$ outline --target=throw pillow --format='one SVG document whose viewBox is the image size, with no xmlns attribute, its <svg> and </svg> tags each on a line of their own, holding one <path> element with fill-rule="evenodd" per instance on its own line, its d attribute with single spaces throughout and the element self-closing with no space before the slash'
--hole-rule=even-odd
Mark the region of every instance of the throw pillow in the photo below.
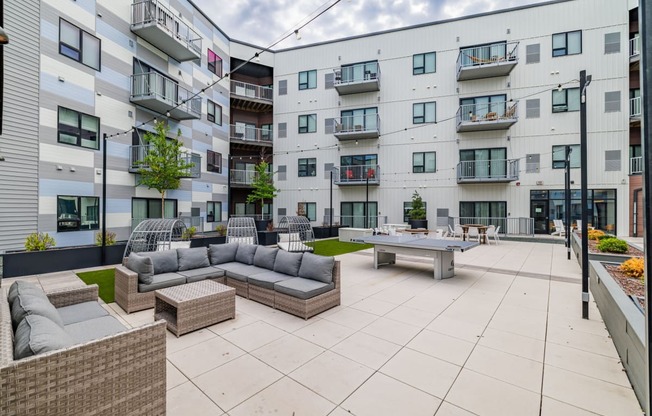
<svg viewBox="0 0 652 416">
<path fill-rule="evenodd" d="M 62 320 L 55 307 L 51 304 L 47 298 L 28 294 L 20 294 L 14 301 L 11 308 L 11 315 L 14 328 L 16 328 L 26 316 L 35 315 L 43 316 L 54 322 L 63 328 L 64 325 Z"/>
<path fill-rule="evenodd" d="M 134 272 L 138 273 L 138 277 L 139 283 L 144 284 L 151 284 L 153 280 L 154 269 L 152 261 L 150 257 L 131 252 L 128 258 L 126 267 Z"/>
<path fill-rule="evenodd" d="M 303 253 L 296 253 L 288 252 L 283 250 L 279 250 L 275 259 L 274 267 L 274 271 L 297 277 L 300 267 L 303 255 Z"/>
<path fill-rule="evenodd" d="M 333 274 L 334 257 L 329 257 L 317 255 L 310 253 L 304 253 L 299 271 L 299 277 L 302 277 L 323 282 L 324 283 L 331 283 L 333 279 L 332 272 Z"/>
<path fill-rule="evenodd" d="M 14 359 L 18 360 L 27 357 L 71 346 L 75 343 L 64 329 L 48 318 L 37 315 L 32 315 L 26 317 L 21 321 L 16 330 L 14 338 Z"/>
<path fill-rule="evenodd" d="M 160 274 L 172 272 L 176 272 L 178 269 L 178 259 L 176 250 L 172 249 L 166 250 L 153 252 L 149 252 L 148 255 L 151 259 L 153 267 L 154 274 Z"/>
<path fill-rule="evenodd" d="M 255 253 L 257 249 L 258 245 L 246 244 L 239 244 L 235 257 L 235 261 L 248 265 L 252 265 L 254 260 Z"/>
<path fill-rule="evenodd" d="M 209 253 L 210 261 L 211 265 L 216 265 L 235 261 L 235 258 L 238 247 L 238 242 L 230 242 L 232 243 L 218 244 L 213 244 L 209 245 Z"/>
<path fill-rule="evenodd" d="M 10 307 L 12 304 L 16 297 L 20 294 L 27 294 L 27 293 L 39 296 L 46 297 L 46 296 L 41 287 L 31 282 L 24 280 L 16 280 L 10 287 L 8 293 L 8 300 Z"/>
<path fill-rule="evenodd" d="M 274 265 L 275 259 L 277 255 L 278 249 L 274 248 L 261 246 L 262 247 L 258 247 L 255 253 L 253 263 L 255 266 L 265 268 L 269 270 L 274 270 Z"/>
<path fill-rule="evenodd" d="M 210 263 L 208 257 L 208 252 L 206 247 L 198 247 L 196 248 L 183 248 L 177 249 L 179 268 L 178 270 L 181 271 L 189 270 L 206 267 L 210 267 Z"/>
</svg>

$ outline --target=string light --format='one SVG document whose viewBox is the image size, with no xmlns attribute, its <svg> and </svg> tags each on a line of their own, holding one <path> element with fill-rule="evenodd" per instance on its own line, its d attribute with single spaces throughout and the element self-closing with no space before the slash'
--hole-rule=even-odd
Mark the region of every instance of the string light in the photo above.
<svg viewBox="0 0 652 416">
<path fill-rule="evenodd" d="M 294 31 L 296 38 L 296 40 L 301 40 L 302 38 L 301 34 L 300 34 L 298 29 Z"/>
</svg>

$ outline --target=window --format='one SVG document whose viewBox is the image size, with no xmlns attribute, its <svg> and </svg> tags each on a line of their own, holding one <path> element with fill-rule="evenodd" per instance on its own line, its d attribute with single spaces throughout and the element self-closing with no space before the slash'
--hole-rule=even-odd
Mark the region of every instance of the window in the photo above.
<svg viewBox="0 0 652 416">
<path fill-rule="evenodd" d="M 413 75 L 417 75 L 436 72 L 436 52 L 431 52 L 429 53 L 417 54 L 413 55 Z"/>
<path fill-rule="evenodd" d="M 312 133 L 316 132 L 317 117 L 316 114 L 312 114 L 308 115 L 299 115 L 299 133 Z"/>
<path fill-rule="evenodd" d="M 341 156 L 340 179 L 346 182 L 365 181 L 367 178 L 372 179 L 378 179 L 376 171 L 378 163 L 377 154 L 368 154 L 364 155 L 359 155 Z"/>
<path fill-rule="evenodd" d="M 565 145 L 558 145 L 552 147 L 552 169 L 565 169 L 565 165 L 566 155 Z M 570 168 L 580 168 L 580 144 L 575 145 L 570 145 L 571 150 L 570 157 Z"/>
<path fill-rule="evenodd" d="M 264 141 L 273 141 L 273 136 L 272 131 L 273 129 L 272 124 L 262 124 L 261 127 L 261 140 Z"/>
<path fill-rule="evenodd" d="M 316 177 L 316 158 L 299 158 L 298 161 L 298 177 Z"/>
<path fill-rule="evenodd" d="M 552 56 L 555 57 L 577 54 L 582 54 L 582 31 L 572 31 L 563 33 L 553 34 L 552 39 Z"/>
<path fill-rule="evenodd" d="M 65 231 L 94 230 L 99 229 L 99 198 L 95 197 L 71 196 L 57 196 L 57 231 L 61 232 Z"/>
<path fill-rule="evenodd" d="M 212 122 L 218 125 L 222 125 L 222 107 L 210 100 L 207 100 L 207 117 L 208 121 Z"/>
<path fill-rule="evenodd" d="M 476 149 L 460 150 L 460 163 L 458 171 L 459 176 L 467 179 L 474 178 L 505 178 L 507 174 L 506 148 L 486 148 L 484 149 Z"/>
<path fill-rule="evenodd" d="M 552 91 L 552 113 L 564 112 L 579 111 L 580 105 L 580 93 L 579 88 L 567 88 L 560 91 L 556 89 Z"/>
<path fill-rule="evenodd" d="M 234 204 L 235 211 L 235 215 L 238 216 L 251 215 L 255 215 L 256 213 L 256 204 L 253 203 L 249 203 L 239 202 Z"/>
<path fill-rule="evenodd" d="M 360 131 L 375 131 L 379 129 L 378 122 L 378 111 L 376 107 L 371 108 L 341 111 L 341 131 L 347 132 Z"/>
<path fill-rule="evenodd" d="M 429 173 L 436 172 L 436 152 L 414 152 L 413 155 L 413 173 Z"/>
<path fill-rule="evenodd" d="M 222 222 L 222 203 L 213 201 L 207 201 L 207 222 L 211 223 L 212 222 Z"/>
<path fill-rule="evenodd" d="M 477 223 L 479 218 L 491 218 L 492 224 L 499 225 L 501 226 L 501 231 L 505 229 L 505 224 L 503 219 L 507 217 L 506 202 L 504 201 L 460 201 L 460 219 L 462 223 Z"/>
<path fill-rule="evenodd" d="M 62 107 L 58 107 L 58 142 L 98 150 L 99 148 L 99 127 L 100 123 L 99 118 Z"/>
<path fill-rule="evenodd" d="M 341 202 L 340 216 L 341 220 L 341 225 L 357 228 L 373 228 L 377 227 L 378 210 L 377 201 L 361 202 L 355 201 L 357 202 Z"/>
<path fill-rule="evenodd" d="M 96 70 L 100 71 L 101 51 L 101 42 L 98 38 L 70 23 L 60 18 L 59 53 Z"/>
<path fill-rule="evenodd" d="M 217 75 L 218 77 L 222 77 L 222 67 L 223 69 L 222 59 L 210 49 L 208 49 L 207 56 L 207 62 L 208 70 L 213 73 Z"/>
<path fill-rule="evenodd" d="M 503 94 L 497 95 L 474 97 L 460 99 L 461 113 L 462 121 L 474 121 L 486 119 L 492 120 L 506 115 L 507 102 L 506 95 Z M 509 103 L 511 107 L 514 103 Z"/>
<path fill-rule="evenodd" d="M 151 218 L 163 218 L 163 212 L 160 198 L 132 198 L 132 220 L 140 220 Z M 178 204 L 176 199 L 166 199 L 164 201 L 164 218 L 176 218 L 178 214 L 177 208 Z M 139 222 L 132 221 L 132 225 L 134 226 Z"/>
<path fill-rule="evenodd" d="M 409 214 L 412 208 L 412 201 L 408 201 L 403 203 L 403 213 L 404 215 L 403 220 L 406 224 L 407 223 L 409 219 Z M 426 211 L 427 213 L 427 202 L 423 201 L 423 207 Z"/>
<path fill-rule="evenodd" d="M 436 122 L 436 102 L 429 102 L 427 103 L 417 103 L 413 104 L 413 124 L 434 123 Z"/>
<path fill-rule="evenodd" d="M 316 203 L 314 202 L 299 202 L 297 208 L 297 213 L 303 213 L 303 215 L 307 217 L 309 221 L 315 221 L 317 220 L 316 215 L 317 217 L 316 210 Z"/>
<path fill-rule="evenodd" d="M 207 149 L 207 171 L 212 172 L 218 173 L 222 173 L 222 157 L 221 153 L 215 152 Z"/>
<path fill-rule="evenodd" d="M 341 66 L 341 71 L 339 75 L 340 79 L 338 80 L 342 83 L 358 82 L 365 81 L 374 80 L 378 78 L 378 61 L 370 61 L 368 62 L 345 65 Z"/>
<path fill-rule="evenodd" d="M 299 72 L 299 90 L 312 89 L 317 88 L 317 72 L 318 71 L 314 70 Z"/>
</svg>

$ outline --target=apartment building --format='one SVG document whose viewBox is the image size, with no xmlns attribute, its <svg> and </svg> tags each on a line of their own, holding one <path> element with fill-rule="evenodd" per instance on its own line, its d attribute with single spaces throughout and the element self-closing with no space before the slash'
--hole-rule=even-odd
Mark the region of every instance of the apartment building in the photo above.
<svg viewBox="0 0 652 416">
<path fill-rule="evenodd" d="M 629 171 L 630 175 L 629 180 L 630 189 L 629 202 L 630 215 L 629 230 L 629 236 L 639 237 L 643 236 L 643 183 L 642 178 L 643 164 L 641 140 L 641 122 L 642 110 L 640 78 L 641 42 L 639 34 L 639 7 L 630 7 L 629 14 L 629 95 L 629 131 L 630 139 L 629 154 L 630 160 Z"/>
<path fill-rule="evenodd" d="M 192 1 L 28 0 L 1 3 L 3 27 L 10 33 L 11 43 L 1 49 L 3 75 L 0 162 L 0 251 L 21 248 L 28 233 L 39 231 L 55 236 L 58 246 L 92 244 L 101 225 L 102 183 L 107 181 L 107 229 L 126 240 L 134 224 L 144 218 L 159 217 L 163 208 L 158 192 L 137 185 L 139 163 L 148 150 L 143 134 L 153 131 L 155 121 L 167 121 L 172 138 L 180 130 L 186 159 L 194 163 L 179 189 L 166 193 L 165 216 L 180 217 L 206 231 L 227 220 L 229 215 L 259 215 L 275 219 L 302 211 L 318 226 L 332 212 L 336 222 L 360 227 L 405 221 L 414 190 L 423 196 L 431 226 L 445 224 L 449 217 L 495 217 L 511 228 L 520 222 L 506 219 L 534 218 L 534 231 L 549 234 L 551 220 L 563 217 L 565 146 L 571 144 L 572 219 L 579 219 L 579 71 L 585 69 L 593 78 L 585 94 L 588 114 L 590 214 L 594 226 L 623 235 L 642 225 L 634 222 L 640 178 L 634 168 L 640 152 L 640 130 L 625 96 L 639 97 L 636 56 L 629 52 L 637 31 L 637 1 L 583 0 L 556 1 L 275 51 L 231 39 L 239 34 L 225 34 Z M 261 207 L 246 203 L 256 162 L 269 161 L 280 193 L 274 201 Z M 108 135 L 105 149 L 101 137 Z"/>
</svg>

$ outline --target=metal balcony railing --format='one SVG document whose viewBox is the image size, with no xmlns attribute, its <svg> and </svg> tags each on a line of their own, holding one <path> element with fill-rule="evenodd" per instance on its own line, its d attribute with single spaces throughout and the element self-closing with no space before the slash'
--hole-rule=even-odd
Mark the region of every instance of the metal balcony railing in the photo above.
<svg viewBox="0 0 652 416">
<path fill-rule="evenodd" d="M 494 77 L 508 75 L 518 62 L 518 42 L 501 42 L 493 44 L 465 48 L 461 48 L 457 60 L 457 80 L 463 80 Z"/>
<path fill-rule="evenodd" d="M 469 104 L 461 105 L 458 110 L 456 115 L 457 121 L 457 132 L 468 131 L 499 130 L 508 128 L 518 121 L 518 102 L 509 101 L 507 102 L 497 102 Z"/>
<path fill-rule="evenodd" d="M 138 173 L 142 169 L 149 169 L 149 165 L 142 163 L 143 162 L 150 149 L 151 145 L 132 145 L 130 148 L 129 172 Z M 181 175 L 182 178 L 201 178 L 201 156 L 198 154 L 187 152 L 182 152 L 181 157 L 184 163 L 191 163 L 194 165 Z"/>
<path fill-rule="evenodd" d="M 164 76 L 156 72 L 149 72 L 147 73 L 135 74 L 131 76 L 131 90 L 130 101 L 141 105 L 160 113 L 165 114 L 169 112 L 171 117 L 177 119 L 197 119 L 201 117 L 201 97 L 194 97 L 192 92 L 180 86 L 171 79 Z"/>
<path fill-rule="evenodd" d="M 273 143 L 273 132 L 268 129 L 264 129 L 247 126 L 231 124 L 230 127 L 230 139 L 240 140 L 249 142 L 266 143 Z"/>
<path fill-rule="evenodd" d="M 639 34 L 635 36 L 629 40 L 630 56 L 631 57 L 637 56 L 640 55 L 640 47 L 641 43 Z"/>
<path fill-rule="evenodd" d="M 131 30 L 171 56 L 178 60 L 183 61 L 200 58 L 202 38 L 199 34 L 189 26 L 165 5 L 157 0 L 144 0 L 142 1 L 133 1 L 131 13 Z M 161 36 L 164 32 L 168 36 Z"/>
<path fill-rule="evenodd" d="M 233 185 L 251 185 L 256 177 L 256 171 L 251 170 L 230 169 L 230 183 Z"/>
<path fill-rule="evenodd" d="M 341 95 L 365 92 L 376 91 L 380 90 L 380 78 L 381 74 L 378 62 L 370 62 L 344 66 L 334 69 L 334 87 Z"/>
<path fill-rule="evenodd" d="M 255 99 L 264 100 L 272 102 L 273 100 L 273 89 L 271 88 L 244 82 L 232 80 L 230 86 L 231 90 L 229 91 L 233 94 L 243 97 Z"/>
<path fill-rule="evenodd" d="M 464 161 L 459 162 L 457 166 L 457 183 L 476 183 L 481 182 L 485 183 L 508 182 L 519 180 L 519 159 L 499 159 L 497 160 L 486 160 Z"/>
<path fill-rule="evenodd" d="M 380 119 L 378 113 L 374 113 L 370 114 L 345 116 L 335 119 L 335 136 L 340 139 L 353 139 L 378 138 L 380 134 Z"/>
<path fill-rule="evenodd" d="M 643 172 L 643 160 L 642 156 L 638 156 L 640 157 L 634 157 L 630 158 L 630 174 L 639 174 Z"/>
<path fill-rule="evenodd" d="M 635 98 L 630 98 L 629 112 L 630 118 L 637 118 L 641 117 L 642 112 L 641 103 L 641 97 L 633 97 Z"/>
<path fill-rule="evenodd" d="M 335 167 L 334 178 L 334 183 L 338 185 L 367 185 L 367 180 L 370 185 L 380 185 L 380 165 L 350 165 L 346 166 Z"/>
<path fill-rule="evenodd" d="M 534 219 L 527 217 L 448 217 L 448 223 L 452 229 L 456 224 L 476 224 L 500 226 L 499 233 L 501 235 L 523 235 L 534 236 Z"/>
</svg>

